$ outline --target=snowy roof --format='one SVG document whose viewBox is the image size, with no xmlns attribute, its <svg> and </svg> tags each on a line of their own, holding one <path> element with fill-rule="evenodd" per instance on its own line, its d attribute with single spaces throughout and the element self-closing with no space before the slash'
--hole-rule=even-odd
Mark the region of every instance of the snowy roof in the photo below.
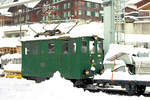
<svg viewBox="0 0 150 100">
<path fill-rule="evenodd" d="M 19 5 L 28 4 L 30 5 L 28 6 L 32 7 L 34 6 L 39 2 L 41 1 L 39 0 L 19 0 L 16 2 L 12 2 L 11 0 L 7 0 L 8 2 L 7 3 L 3 2 L 0 4 L 0 9 L 8 8 L 11 7 Z M 30 4 L 28 3 L 32 3 Z"/>
<path fill-rule="evenodd" d="M 103 23 L 93 22 L 89 23 L 91 24 L 84 24 L 80 23 L 74 28 L 73 29 L 70 33 L 71 34 L 67 34 L 56 36 L 50 36 L 44 37 L 46 36 L 42 36 L 35 38 L 34 39 L 34 35 L 37 33 L 31 32 L 33 33 L 32 36 L 26 37 L 23 38 L 22 41 L 39 40 L 55 39 L 57 38 L 64 37 L 73 37 L 71 38 L 79 37 L 92 36 L 94 35 L 95 37 L 95 35 L 101 38 L 103 38 L 103 29 L 104 31 Z M 46 31 L 43 28 L 43 26 L 45 26 L 44 28 L 50 30 L 52 30 L 58 25 L 56 24 L 45 25 L 41 24 L 34 24 L 29 27 L 31 27 L 36 30 L 36 32 L 40 33 Z M 60 24 L 60 26 L 56 29 L 59 29 L 62 33 L 66 33 L 76 24 L 72 22 L 69 23 L 64 23 Z"/>
<path fill-rule="evenodd" d="M 16 38 L 1 38 L 0 41 L 0 48 L 7 47 L 12 47 L 21 46 L 21 45 L 20 41 Z"/>
<path fill-rule="evenodd" d="M 10 8 L 6 8 L 4 9 L 0 9 L 0 11 L 1 15 L 12 16 L 12 13 L 8 12 L 8 9 Z"/>
<path fill-rule="evenodd" d="M 85 0 L 83 1 L 88 1 L 93 2 L 100 3 L 104 2 L 101 0 Z"/>
<path fill-rule="evenodd" d="M 34 8 L 40 1 L 41 0 L 30 3 L 24 5 L 30 8 Z"/>
<path fill-rule="evenodd" d="M 129 4 L 135 4 L 143 0 L 130 0 L 126 3 Z"/>
<path fill-rule="evenodd" d="M 22 57 L 22 55 L 18 53 L 14 53 L 16 54 L 6 54 L 1 56 L 2 61 L 3 60 L 10 59 L 17 59 Z"/>
</svg>

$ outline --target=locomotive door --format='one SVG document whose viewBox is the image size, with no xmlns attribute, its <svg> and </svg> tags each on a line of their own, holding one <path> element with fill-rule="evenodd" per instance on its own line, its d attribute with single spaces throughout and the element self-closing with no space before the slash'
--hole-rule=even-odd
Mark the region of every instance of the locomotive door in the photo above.
<svg viewBox="0 0 150 100">
<path fill-rule="evenodd" d="M 68 68 L 69 70 L 69 40 L 62 40 L 62 46 L 60 58 L 60 71 L 62 76 L 66 78 L 68 77 L 69 72 Z"/>
</svg>

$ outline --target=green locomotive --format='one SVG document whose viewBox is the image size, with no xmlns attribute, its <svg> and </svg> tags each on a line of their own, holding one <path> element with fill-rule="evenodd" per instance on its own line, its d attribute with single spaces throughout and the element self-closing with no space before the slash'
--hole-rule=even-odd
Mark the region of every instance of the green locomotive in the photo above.
<svg viewBox="0 0 150 100">
<path fill-rule="evenodd" d="M 103 67 L 103 39 L 98 37 L 99 36 L 88 36 L 72 37 L 68 35 L 63 35 L 61 36 L 56 36 L 46 37 L 42 39 L 41 38 L 37 38 L 24 40 L 22 42 L 22 76 L 25 78 L 35 80 L 38 82 L 51 78 L 56 71 L 60 72 L 62 77 L 66 79 L 72 80 L 74 82 L 77 80 L 85 80 L 89 79 L 95 74 L 100 74 L 102 73 L 104 68 Z"/>
</svg>

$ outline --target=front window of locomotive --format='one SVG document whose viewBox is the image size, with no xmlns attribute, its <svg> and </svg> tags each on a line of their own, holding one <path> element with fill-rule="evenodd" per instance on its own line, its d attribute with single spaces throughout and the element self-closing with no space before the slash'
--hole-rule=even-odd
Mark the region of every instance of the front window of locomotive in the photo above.
<svg viewBox="0 0 150 100">
<path fill-rule="evenodd" d="M 89 45 L 90 53 L 90 54 L 94 54 L 95 52 L 95 46 L 94 41 L 90 41 L 90 45 L 89 43 L 90 47 Z"/>
</svg>

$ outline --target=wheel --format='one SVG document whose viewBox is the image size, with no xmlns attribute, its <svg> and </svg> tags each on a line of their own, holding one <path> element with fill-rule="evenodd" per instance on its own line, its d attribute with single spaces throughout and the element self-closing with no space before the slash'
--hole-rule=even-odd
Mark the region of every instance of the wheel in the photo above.
<svg viewBox="0 0 150 100">
<path fill-rule="evenodd" d="M 146 90 L 146 86 L 142 85 L 137 85 L 137 94 L 140 95 L 144 94 L 145 90 Z"/>
<path fill-rule="evenodd" d="M 136 85 L 130 84 L 129 84 L 125 86 L 127 91 L 128 95 L 132 95 L 136 94 Z"/>
</svg>

